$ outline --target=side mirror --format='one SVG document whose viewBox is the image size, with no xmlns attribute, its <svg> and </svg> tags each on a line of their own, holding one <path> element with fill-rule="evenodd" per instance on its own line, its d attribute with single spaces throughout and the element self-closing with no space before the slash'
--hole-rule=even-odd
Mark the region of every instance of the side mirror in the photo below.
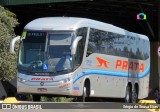
<svg viewBox="0 0 160 112">
<path fill-rule="evenodd" d="M 20 38 L 20 36 L 16 36 L 18 37 L 13 38 L 10 43 L 10 53 L 14 53 L 14 51 L 16 40 L 17 42 Z"/>
<path fill-rule="evenodd" d="M 71 53 L 73 56 L 76 52 L 78 42 L 82 39 L 82 36 L 78 36 L 78 38 L 77 36 L 73 42 L 71 49 Z"/>
</svg>

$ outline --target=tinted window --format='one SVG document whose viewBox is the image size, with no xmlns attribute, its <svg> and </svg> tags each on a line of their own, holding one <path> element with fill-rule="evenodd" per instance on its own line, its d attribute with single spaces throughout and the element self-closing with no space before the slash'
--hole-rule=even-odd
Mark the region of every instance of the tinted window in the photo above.
<svg viewBox="0 0 160 112">
<path fill-rule="evenodd" d="M 124 47 L 124 36 L 119 34 L 116 34 L 111 32 L 107 32 L 95 29 L 92 29 L 91 27 L 90 32 L 88 46 L 87 52 L 87 56 L 93 53 L 99 53 L 111 55 L 122 56 L 127 56 L 127 51 L 129 51 L 125 48 Z M 126 51 L 125 53 L 123 52 Z"/>
<path fill-rule="evenodd" d="M 148 58 L 149 56 L 149 41 L 144 40 L 139 38 L 126 36 L 119 34 L 116 33 L 103 31 L 91 28 L 90 31 L 88 46 L 87 52 L 87 56 L 88 56 L 93 53 L 100 53 L 104 54 L 117 56 L 124 57 L 129 57 L 135 59 L 139 59 L 144 60 Z"/>
<path fill-rule="evenodd" d="M 132 42 L 129 47 L 130 51 L 129 50 L 130 56 L 130 58 L 136 59 L 145 60 L 149 58 L 149 41 L 143 39 L 136 37 L 138 38 L 132 37 L 128 37 L 130 38 L 130 42 L 131 40 Z"/>
<path fill-rule="evenodd" d="M 76 69 L 79 65 L 80 67 L 81 62 L 82 63 L 84 51 L 86 39 L 87 33 L 87 29 L 88 28 L 85 27 L 77 29 L 76 34 L 76 36 L 82 36 L 82 38 L 79 42 L 77 46 L 76 54 L 75 55 L 75 59 L 74 64 Z"/>
</svg>

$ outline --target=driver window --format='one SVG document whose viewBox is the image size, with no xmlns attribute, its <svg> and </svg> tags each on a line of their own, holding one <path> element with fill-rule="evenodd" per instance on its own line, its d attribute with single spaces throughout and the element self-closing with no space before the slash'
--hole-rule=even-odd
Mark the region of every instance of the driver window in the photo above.
<svg viewBox="0 0 160 112">
<path fill-rule="evenodd" d="M 75 56 L 75 67 L 78 68 L 76 67 L 80 66 L 81 62 L 82 62 L 84 49 L 83 42 L 83 40 L 80 40 L 77 46 L 77 50 Z"/>
<path fill-rule="evenodd" d="M 87 32 L 87 28 L 85 27 L 81 28 L 79 28 L 76 32 L 76 36 L 82 36 L 82 38 L 78 43 L 76 52 L 75 57 L 75 63 L 74 61 L 75 68 L 79 67 L 81 65 L 83 58 L 84 51 L 86 39 Z"/>
</svg>

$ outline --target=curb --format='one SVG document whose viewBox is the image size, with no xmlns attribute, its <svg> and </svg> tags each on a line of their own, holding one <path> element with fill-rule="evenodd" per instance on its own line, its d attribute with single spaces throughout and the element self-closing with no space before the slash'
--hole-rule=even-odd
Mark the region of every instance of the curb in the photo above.
<svg viewBox="0 0 160 112">
<path fill-rule="evenodd" d="M 151 106 L 151 104 L 156 105 L 154 106 L 158 106 L 158 104 L 156 104 L 155 100 L 140 100 L 138 103 L 144 106 Z M 149 108 L 145 109 L 148 110 L 152 112 L 160 112 L 160 111 L 159 107 L 158 109 L 147 109 Z"/>
<path fill-rule="evenodd" d="M 14 97 L 8 97 L 7 99 L 6 97 L 2 103 L 20 103 L 20 101 L 19 101 Z"/>
</svg>

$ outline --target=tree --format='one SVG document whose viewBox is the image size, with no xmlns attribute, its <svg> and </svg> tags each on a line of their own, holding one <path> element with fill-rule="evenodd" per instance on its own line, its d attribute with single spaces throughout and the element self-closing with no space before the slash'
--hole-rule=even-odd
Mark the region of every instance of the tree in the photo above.
<svg viewBox="0 0 160 112">
<path fill-rule="evenodd" d="M 15 36 L 14 29 L 18 23 L 17 18 L 16 20 L 16 15 L 8 10 L 4 8 L 1 5 L 0 7 L 0 80 L 9 80 L 13 79 L 16 75 L 17 57 L 17 52 L 14 54 L 10 54 L 9 50 L 10 42 L 13 36 L 14 38 Z M 15 50 L 16 52 L 18 47 L 16 45 L 16 50 Z"/>
</svg>

